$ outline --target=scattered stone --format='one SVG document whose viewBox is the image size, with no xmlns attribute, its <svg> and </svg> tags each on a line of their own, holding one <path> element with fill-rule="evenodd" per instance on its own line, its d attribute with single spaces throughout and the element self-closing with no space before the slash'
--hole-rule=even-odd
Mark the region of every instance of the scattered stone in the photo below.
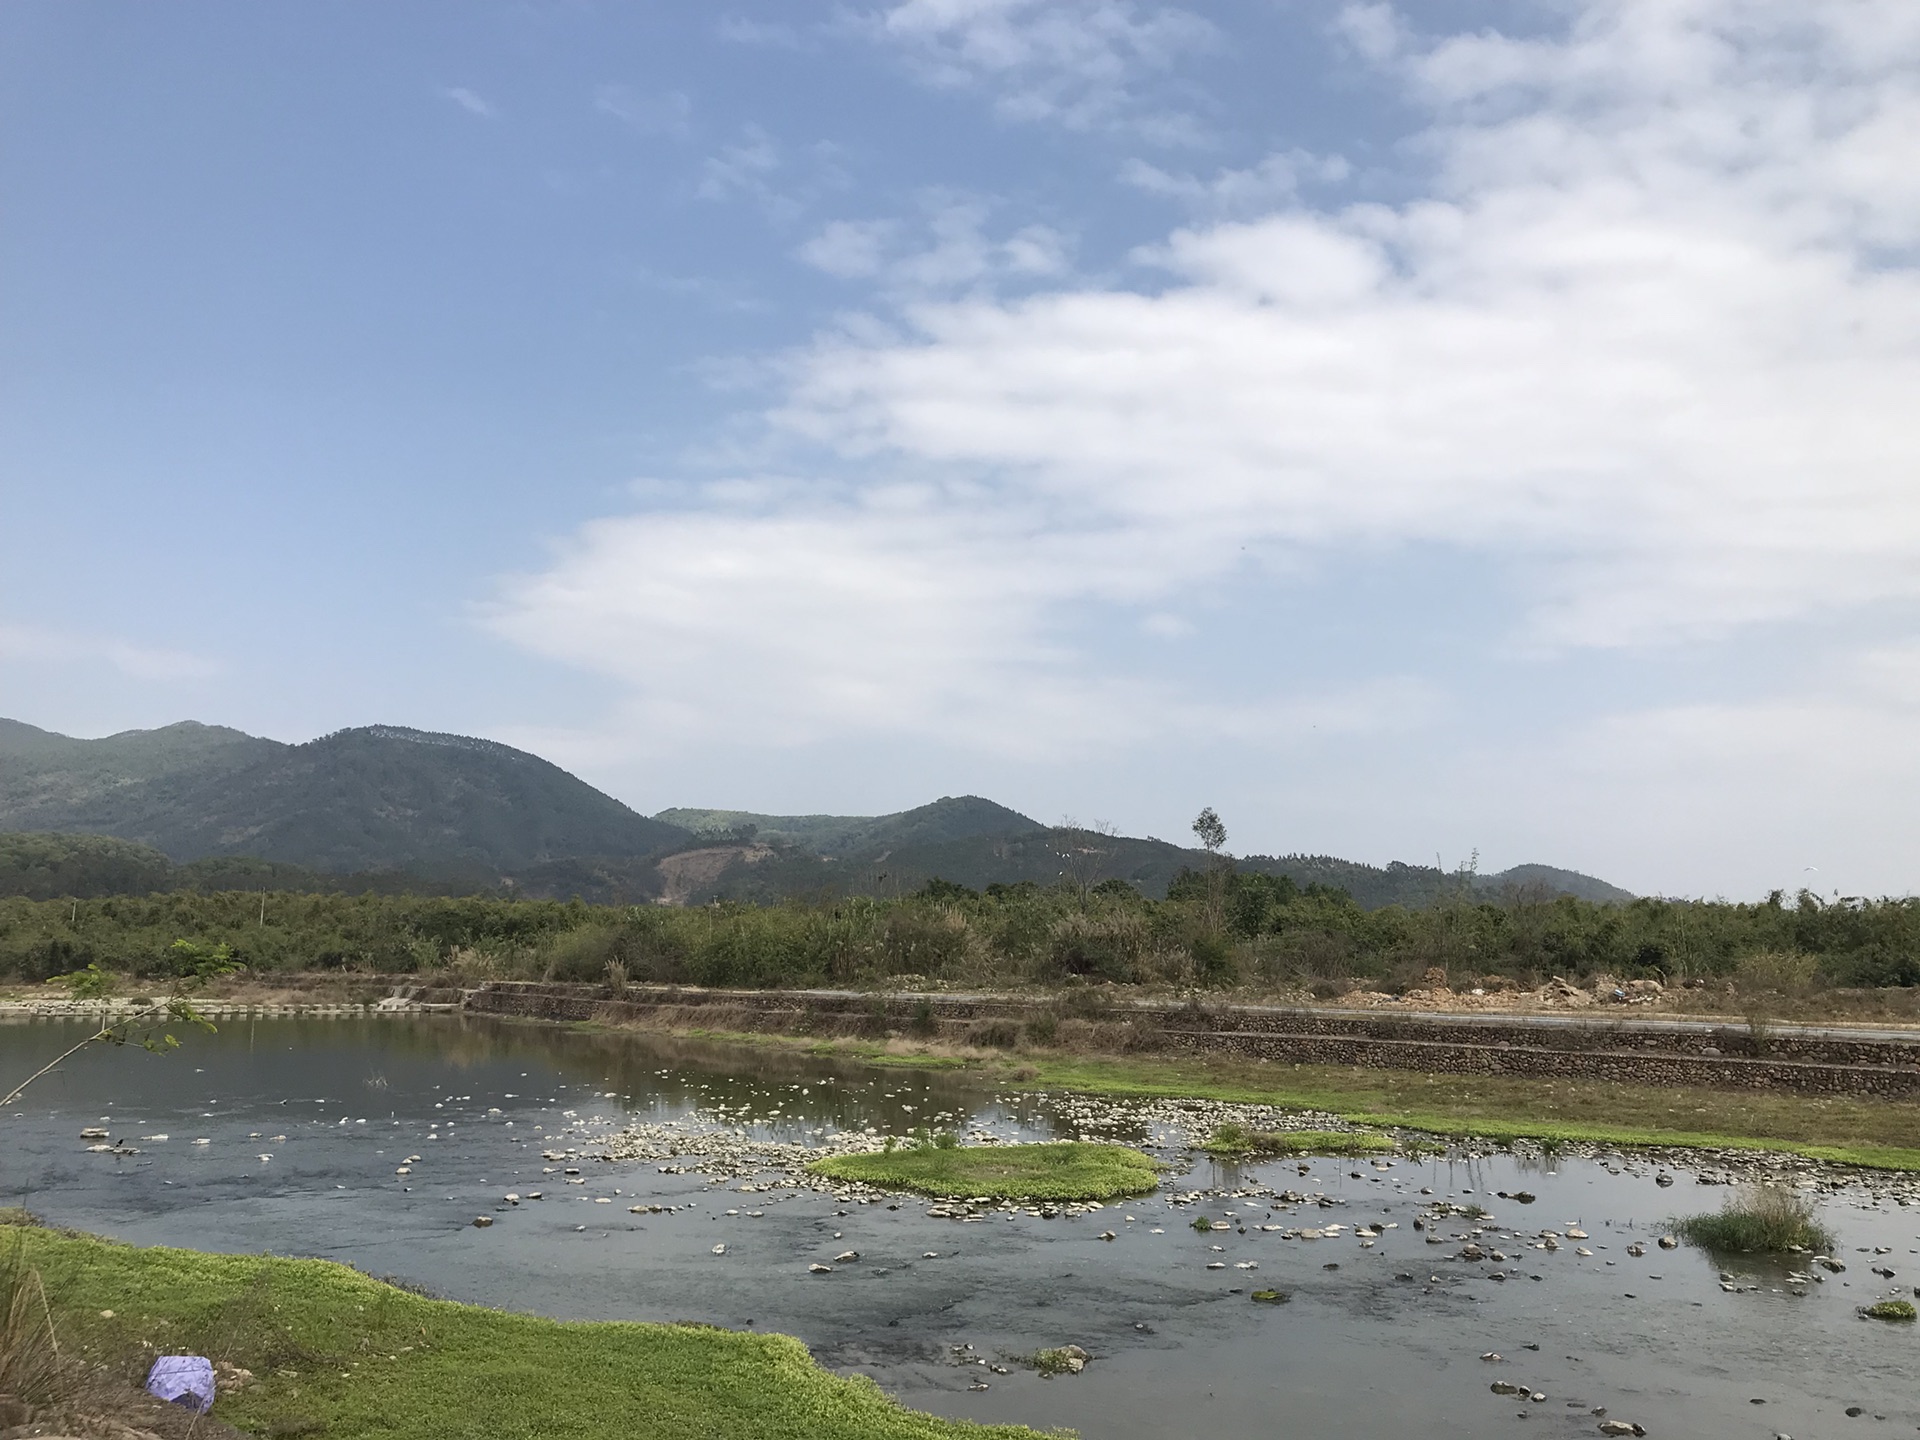
<svg viewBox="0 0 1920 1440">
<path fill-rule="evenodd" d="M 494 1222 L 493 1218 L 489 1216 L 477 1216 L 471 1222 L 474 1228 L 486 1228 L 492 1226 Z"/>
<path fill-rule="evenodd" d="M 1071 1345 L 1041 1349 L 1034 1357 L 1034 1364 L 1044 1379 L 1059 1374 L 1079 1374 L 1084 1370 L 1091 1357 L 1081 1346 Z"/>
</svg>

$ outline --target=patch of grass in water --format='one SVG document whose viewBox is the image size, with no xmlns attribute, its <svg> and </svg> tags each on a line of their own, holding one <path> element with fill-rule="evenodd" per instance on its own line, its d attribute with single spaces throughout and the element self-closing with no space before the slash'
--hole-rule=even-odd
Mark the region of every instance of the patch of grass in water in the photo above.
<svg viewBox="0 0 1920 1440">
<path fill-rule="evenodd" d="M 8 1227 L 44 1280 L 65 1352 L 124 1371 L 143 1373 L 153 1351 L 205 1354 L 250 1369 L 257 1382 L 219 1400 L 218 1417 L 254 1435 L 324 1434 L 327 1440 L 587 1440 L 676 1440 L 712 1436 L 735 1440 L 1040 1440 L 1033 1429 L 950 1420 L 905 1409 L 865 1378 L 842 1378 L 819 1368 L 798 1339 L 672 1324 L 565 1322 L 411 1295 L 335 1262 L 136 1248 L 87 1236 Z M 469 1243 L 485 1248 L 485 1232 L 472 1232 Z"/>
<path fill-rule="evenodd" d="M 826 1177 L 940 1196 L 985 1196 L 997 1199 L 1058 1201 L 1111 1200 L 1149 1192 L 1158 1186 L 1159 1171 L 1151 1157 L 1125 1146 L 1087 1142 L 1054 1142 L 1037 1144 L 918 1148 L 831 1157 L 811 1163 L 808 1170 Z"/>
<path fill-rule="evenodd" d="M 1863 1318 L 1901 1322 L 1914 1322 L 1920 1314 L 1912 1302 L 1902 1299 L 1880 1301 L 1873 1305 L 1861 1308 L 1860 1313 Z"/>
<path fill-rule="evenodd" d="M 1814 1202 L 1796 1192 L 1776 1186 L 1761 1185 L 1727 1199 L 1721 1211 L 1674 1220 L 1672 1230 L 1691 1244 L 1716 1253 L 1782 1253 L 1795 1250 L 1824 1251 L 1832 1247 L 1834 1234 L 1817 1221 Z"/>
<path fill-rule="evenodd" d="M 1272 1289 L 1252 1291 L 1250 1298 L 1253 1302 L 1267 1304 L 1284 1304 L 1291 1300 L 1291 1292 Z"/>
<path fill-rule="evenodd" d="M 1079 1374 L 1091 1357 L 1080 1346 L 1068 1345 L 1038 1350 L 1031 1359 L 1033 1366 L 1044 1379 L 1063 1374 Z"/>
<path fill-rule="evenodd" d="M 1397 1146 L 1392 1137 L 1372 1132 L 1318 1131 L 1262 1131 L 1233 1122 L 1223 1122 L 1202 1148 L 1213 1154 L 1232 1157 L 1314 1155 L 1356 1155 L 1392 1152 Z"/>
</svg>

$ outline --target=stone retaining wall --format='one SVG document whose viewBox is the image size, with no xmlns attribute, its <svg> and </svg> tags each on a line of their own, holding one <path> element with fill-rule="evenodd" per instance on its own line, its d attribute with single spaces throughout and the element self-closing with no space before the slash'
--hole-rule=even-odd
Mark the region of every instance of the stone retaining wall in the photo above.
<svg viewBox="0 0 1920 1440">
<path fill-rule="evenodd" d="M 1745 1031 L 1623 1022 L 1553 1025 L 1503 1019 L 1346 1015 L 1256 1007 L 1109 1004 L 936 995 L 872 995 L 819 991 L 719 991 L 631 985 L 616 997 L 607 987 L 529 982 L 496 982 L 464 995 L 468 1012 L 553 1020 L 655 1023 L 672 1027 L 828 1035 L 916 1034 L 951 1041 L 1007 1045 L 1044 1016 L 1104 1048 L 1230 1055 L 1293 1063 L 1339 1064 L 1448 1073 L 1574 1078 L 1657 1085 L 1790 1090 L 1803 1093 L 1909 1098 L 1920 1096 L 1920 1044 L 1794 1034 L 1774 1037 L 1759 1056 Z"/>
</svg>

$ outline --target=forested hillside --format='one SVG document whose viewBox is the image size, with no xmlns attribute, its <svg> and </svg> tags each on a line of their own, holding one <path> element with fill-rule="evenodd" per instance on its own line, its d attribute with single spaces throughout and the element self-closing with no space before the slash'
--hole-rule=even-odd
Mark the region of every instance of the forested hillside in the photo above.
<svg viewBox="0 0 1920 1440">
<path fill-rule="evenodd" d="M 950 797 L 882 816 L 798 815 L 682 808 L 647 817 L 539 757 L 487 740 L 384 726 L 350 729 L 295 746 L 193 722 L 85 741 L 0 719 L 0 831 L 17 832 L 0 859 L 0 894 L 87 897 L 164 890 L 264 889 L 496 894 L 626 904 L 901 896 L 940 879 L 974 889 L 1024 883 L 1085 889 L 1104 880 L 1119 880 L 1149 899 L 1162 898 L 1182 870 L 1208 861 L 1193 847 L 1066 824 L 1049 827 L 982 796 Z M 1537 891 L 1608 902 L 1631 897 L 1599 879 L 1536 864 L 1485 877 L 1397 863 L 1379 867 L 1324 856 L 1244 857 L 1238 869 L 1343 889 L 1363 908 L 1426 906 L 1459 892 Z M 56 836 L 111 838 L 137 848 L 55 843 Z"/>
<path fill-rule="evenodd" d="M 176 862 L 234 855 L 328 872 L 407 870 L 425 880 L 487 888 L 509 873 L 563 857 L 649 855 L 685 840 L 685 831 L 641 815 L 541 758 L 491 741 L 384 726 L 345 730 L 295 747 L 192 723 L 92 740 L 75 740 L 8 721 L 0 734 L 0 829 L 98 833 L 154 846 Z"/>
</svg>

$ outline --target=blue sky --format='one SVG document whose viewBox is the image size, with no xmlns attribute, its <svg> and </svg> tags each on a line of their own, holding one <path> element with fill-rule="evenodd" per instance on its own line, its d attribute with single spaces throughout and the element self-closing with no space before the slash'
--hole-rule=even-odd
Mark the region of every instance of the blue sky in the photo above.
<svg viewBox="0 0 1920 1440">
<path fill-rule="evenodd" d="M 1908 894 L 1920 873 L 1920 506 L 1919 11 L 1891 0 L 1563 0 L 1550 4 L 1134 3 L 1124 0 L 880 0 L 833 5 L 11 3 L 0 22 L 0 713 L 80 735 L 200 718 L 292 740 L 375 720 L 488 735 L 543 752 L 635 805 L 875 812 L 957 792 L 1170 837 L 1213 803 L 1238 850 L 1570 864 L 1646 892 L 1756 895 L 1774 887 Z"/>
</svg>

